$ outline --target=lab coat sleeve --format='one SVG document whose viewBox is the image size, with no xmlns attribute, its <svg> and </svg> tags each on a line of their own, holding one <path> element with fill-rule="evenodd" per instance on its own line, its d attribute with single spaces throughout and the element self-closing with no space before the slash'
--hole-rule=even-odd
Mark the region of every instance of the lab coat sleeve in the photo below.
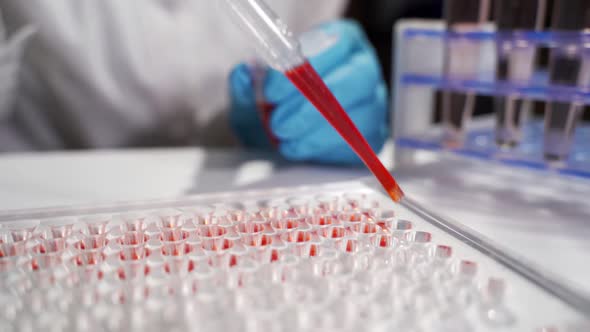
<svg viewBox="0 0 590 332">
<path fill-rule="evenodd" d="M 226 78 L 232 67 L 239 62 L 250 60 L 252 56 L 251 47 L 231 24 L 226 24 L 212 0 L 180 0 L 172 1 L 150 0 L 110 0 L 90 1 L 68 0 L 0 0 L 0 9 L 6 13 L 8 32 L 30 24 L 37 28 L 38 32 L 26 53 L 23 70 L 28 78 L 21 86 L 17 111 L 20 125 L 39 149 L 80 148 L 108 148 L 115 147 L 228 143 L 231 131 L 221 126 L 228 103 Z M 344 10 L 345 0 L 268 0 L 297 34 L 320 22 L 338 17 Z"/>
</svg>

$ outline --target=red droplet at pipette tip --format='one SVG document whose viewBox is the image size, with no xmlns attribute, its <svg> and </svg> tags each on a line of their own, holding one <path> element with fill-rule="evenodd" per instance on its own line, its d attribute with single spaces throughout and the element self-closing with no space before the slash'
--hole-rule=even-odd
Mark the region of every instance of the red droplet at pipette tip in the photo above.
<svg viewBox="0 0 590 332">
<path fill-rule="evenodd" d="M 405 195 L 393 177 L 380 161 L 375 153 L 344 110 L 340 104 L 307 60 L 304 63 L 296 67 L 285 72 L 286 75 L 290 80 L 298 89 L 322 114 L 328 121 L 340 134 L 376 177 L 392 199 L 398 203 Z"/>
<path fill-rule="evenodd" d="M 404 196 L 405 194 L 397 184 L 396 182 L 396 186 L 393 189 L 389 190 L 388 191 L 389 196 L 391 197 L 393 201 L 398 202 L 400 202 Z M 391 176 L 394 181 L 393 176 Z"/>
</svg>

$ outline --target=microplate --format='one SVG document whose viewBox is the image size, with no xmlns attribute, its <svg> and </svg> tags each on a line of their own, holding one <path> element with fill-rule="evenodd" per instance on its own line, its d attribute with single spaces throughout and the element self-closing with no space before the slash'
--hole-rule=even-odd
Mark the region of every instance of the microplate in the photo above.
<svg viewBox="0 0 590 332">
<path fill-rule="evenodd" d="M 173 199 L 90 206 L 0 212 L 0 331 L 13 331 L 330 331 L 587 331 L 586 319 L 590 311 L 589 301 L 546 273 L 534 269 L 463 226 L 439 217 L 407 198 L 400 204 L 393 203 L 372 180 L 323 185 L 201 195 Z"/>
</svg>

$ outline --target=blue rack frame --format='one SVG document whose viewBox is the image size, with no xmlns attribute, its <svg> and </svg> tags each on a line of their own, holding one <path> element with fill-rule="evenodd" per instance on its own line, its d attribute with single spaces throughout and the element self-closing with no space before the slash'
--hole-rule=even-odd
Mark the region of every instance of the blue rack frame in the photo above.
<svg viewBox="0 0 590 332">
<path fill-rule="evenodd" d="M 493 127 L 475 130 L 468 130 L 464 145 L 459 148 L 445 146 L 442 141 L 442 135 L 425 133 L 419 136 L 396 136 L 396 145 L 401 148 L 449 151 L 469 157 L 496 161 L 511 166 L 554 171 L 562 174 L 590 178 L 590 123 L 579 123 L 576 129 L 572 152 L 566 161 L 558 164 L 545 161 L 543 157 L 543 120 L 526 123 L 523 129 L 523 140 L 517 147 L 509 149 L 496 146 L 494 136 L 495 132 Z M 548 72 L 537 71 L 529 82 L 496 81 L 492 79 L 461 79 L 426 73 L 404 72 L 400 75 L 398 84 L 405 86 L 422 86 L 434 89 L 475 93 L 479 95 L 498 96 L 509 95 L 531 100 L 550 101 L 557 101 L 590 105 L 590 86 L 585 87 L 550 85 Z M 578 55 L 590 58 L 590 33 L 572 32 L 539 32 L 533 31 L 509 33 L 500 33 L 483 31 L 459 33 L 424 29 L 406 29 L 402 35 L 404 39 L 422 38 L 443 41 L 453 39 L 461 39 L 473 42 L 510 42 L 519 47 L 533 47 L 564 48 L 576 44 Z"/>
</svg>

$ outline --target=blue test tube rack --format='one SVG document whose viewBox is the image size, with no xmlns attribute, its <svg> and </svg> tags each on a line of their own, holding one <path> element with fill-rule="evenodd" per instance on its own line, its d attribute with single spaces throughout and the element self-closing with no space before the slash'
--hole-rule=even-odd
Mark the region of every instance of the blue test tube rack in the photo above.
<svg viewBox="0 0 590 332">
<path fill-rule="evenodd" d="M 497 162 L 512 166 L 547 170 L 559 173 L 590 178 L 590 123 L 580 122 L 575 129 L 571 151 L 566 159 L 558 163 L 545 160 L 543 147 L 544 119 L 530 119 L 523 124 L 521 142 L 512 148 L 497 146 L 495 138 L 495 121 L 484 121 L 476 126 L 466 126 L 464 143 L 460 146 L 447 146 L 444 141 L 444 131 L 439 124 L 432 123 L 435 91 L 448 91 L 490 96 L 516 96 L 525 100 L 549 102 L 555 101 L 590 106 L 590 86 L 567 86 L 550 84 L 548 70 L 535 70 L 528 81 L 496 80 L 496 46 L 508 44 L 514 49 L 521 48 L 546 48 L 571 53 L 588 63 L 590 58 L 590 33 L 574 32 L 556 32 L 522 31 L 511 33 L 499 33 L 494 31 L 493 26 L 486 30 L 465 33 L 447 32 L 443 21 L 404 20 L 395 26 L 394 47 L 393 107 L 392 126 L 397 150 L 411 149 L 441 151 Z M 444 46 L 451 40 L 474 44 L 480 49 L 480 58 L 476 59 L 477 73 L 468 77 L 454 77 L 444 74 Z"/>
</svg>

